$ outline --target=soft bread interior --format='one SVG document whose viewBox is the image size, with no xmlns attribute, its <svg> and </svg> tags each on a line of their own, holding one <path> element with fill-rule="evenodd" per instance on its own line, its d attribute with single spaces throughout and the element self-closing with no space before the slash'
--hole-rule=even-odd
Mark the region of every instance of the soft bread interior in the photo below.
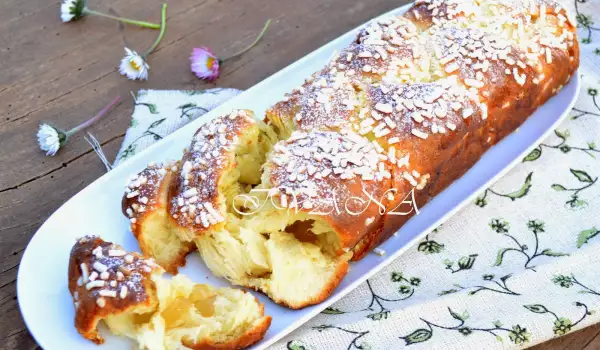
<svg viewBox="0 0 600 350">
<path fill-rule="evenodd" d="M 219 202 L 223 203 L 220 211 L 230 213 L 239 216 L 239 210 L 234 209 L 234 200 L 241 194 L 248 193 L 252 188 L 260 183 L 261 179 L 261 167 L 265 162 L 267 154 L 277 140 L 271 128 L 261 122 L 257 122 L 257 126 L 250 128 L 240 135 L 240 139 L 234 150 L 235 158 L 235 166 L 231 167 L 224 173 L 219 182 L 218 192 L 223 199 Z M 235 221 L 235 217 L 230 219 Z"/>
<path fill-rule="evenodd" d="M 174 227 L 168 214 L 169 189 L 174 176 L 174 171 L 177 167 L 177 163 L 163 164 L 158 165 L 154 163 L 130 179 L 126 193 L 122 201 L 123 212 L 130 218 L 131 229 L 137 240 L 144 255 L 151 256 L 168 272 L 177 274 L 177 267 L 184 265 L 186 255 L 196 248 L 192 243 L 180 240 L 175 232 L 173 232 Z"/>
<path fill-rule="evenodd" d="M 211 230 L 209 234 L 196 237 L 195 242 L 200 253 L 208 268 L 216 275 L 227 279 L 234 284 L 253 288 L 266 294 L 275 301 L 293 308 L 299 308 L 320 302 L 326 298 L 345 274 L 347 270 L 349 255 L 339 256 L 335 253 L 339 246 L 335 232 L 321 217 L 300 211 L 283 210 L 273 205 L 268 195 L 268 174 L 263 174 L 262 168 L 270 148 L 262 146 L 258 143 L 248 143 L 249 147 L 236 150 L 236 158 L 237 168 L 224 176 L 219 188 L 227 197 L 227 221 L 223 228 Z M 259 147 L 250 147 L 255 144 Z"/>
<path fill-rule="evenodd" d="M 156 280 L 162 278 L 163 273 L 157 270 L 145 284 L 145 288 L 144 290 L 150 300 L 154 301 L 148 306 L 137 306 L 121 313 L 108 315 L 104 320 L 111 332 L 117 335 L 136 339 L 135 335 L 143 325 L 148 323 L 154 314 L 158 309 L 159 300 L 157 296 L 156 284 L 153 282 Z"/>
<path fill-rule="evenodd" d="M 325 223 L 315 221 L 306 214 L 288 215 L 282 209 L 262 212 L 249 218 L 229 223 L 225 229 L 196 239 L 198 249 L 205 263 L 214 274 L 225 278 L 235 284 L 254 288 L 265 293 L 275 301 L 293 308 L 298 308 L 317 303 L 325 299 L 336 286 L 347 271 L 350 255 L 337 256 L 329 250 L 333 246 L 326 243 L 331 231 Z M 310 231 L 314 229 L 317 233 L 324 232 L 320 235 Z"/>
<path fill-rule="evenodd" d="M 252 295 L 241 290 L 226 288 L 215 288 L 202 284 L 195 284 L 184 276 L 179 275 L 170 280 L 158 275 L 151 276 L 157 291 L 158 306 L 151 310 L 133 310 L 129 312 L 107 317 L 105 322 L 113 333 L 131 338 L 137 341 L 139 348 L 152 350 L 165 349 L 180 349 L 206 346 L 211 347 L 236 348 L 250 345 L 252 341 L 249 335 L 253 332 L 263 333 L 270 324 L 270 317 L 263 316 L 263 308 Z"/>
<path fill-rule="evenodd" d="M 166 210 L 157 210 L 150 213 L 140 222 L 142 226 L 140 230 L 142 233 L 138 238 L 141 250 L 146 255 L 154 257 L 155 260 L 169 272 L 173 273 L 177 273 L 177 267 L 183 265 L 184 259 L 188 252 L 194 250 L 193 245 L 189 242 L 182 241 L 172 230 L 171 221 Z"/>
</svg>

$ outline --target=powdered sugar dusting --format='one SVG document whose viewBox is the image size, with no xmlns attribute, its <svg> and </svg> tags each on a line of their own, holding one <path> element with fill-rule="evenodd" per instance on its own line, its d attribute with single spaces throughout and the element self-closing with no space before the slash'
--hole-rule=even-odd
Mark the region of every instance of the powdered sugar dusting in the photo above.
<svg viewBox="0 0 600 350">
<path fill-rule="evenodd" d="M 189 149 L 181 160 L 181 164 L 169 208 L 170 215 L 182 226 L 200 231 L 225 220 L 226 212 L 221 208 L 225 205 L 219 201 L 218 182 L 225 169 L 231 166 L 235 160 L 235 148 L 241 135 L 245 133 L 249 127 L 256 125 L 256 121 L 251 116 L 251 112 L 244 110 L 236 110 L 229 114 L 215 119 L 201 126 L 195 134 Z"/>
<path fill-rule="evenodd" d="M 76 293 L 79 304 L 87 302 L 95 303 L 98 307 L 103 308 L 110 306 L 120 309 L 125 305 L 141 303 L 147 301 L 148 295 L 146 279 L 154 272 L 163 270 L 151 259 L 146 259 L 135 253 L 129 254 L 120 246 L 103 240 L 95 236 L 86 236 L 78 239 L 71 252 L 71 263 L 74 267 L 70 269 L 69 280 L 78 280 L 76 291 L 71 290 L 75 298 Z M 92 272 L 87 280 L 84 272 L 87 268 Z M 123 288 L 128 292 L 122 292 Z"/>
<path fill-rule="evenodd" d="M 286 141 L 278 143 L 274 148 L 266 166 L 269 176 L 270 184 L 278 196 L 287 197 L 280 202 L 283 207 L 330 212 L 336 203 L 343 212 L 343 207 L 346 202 L 351 206 L 355 204 L 347 201 L 351 196 L 367 199 L 361 189 L 366 188 L 370 193 L 384 193 L 389 187 L 391 175 L 386 156 L 377 151 L 373 144 L 366 139 L 355 134 L 345 134 L 327 131 L 315 131 L 310 133 L 296 132 Z"/>
<path fill-rule="evenodd" d="M 123 205 L 124 214 L 130 219 L 132 225 L 136 224 L 138 219 L 146 213 L 152 210 L 152 208 L 159 204 L 160 198 L 160 191 L 164 178 L 170 173 L 177 169 L 177 162 L 172 162 L 163 164 L 152 163 L 139 173 L 130 178 L 125 190 Z"/>
</svg>

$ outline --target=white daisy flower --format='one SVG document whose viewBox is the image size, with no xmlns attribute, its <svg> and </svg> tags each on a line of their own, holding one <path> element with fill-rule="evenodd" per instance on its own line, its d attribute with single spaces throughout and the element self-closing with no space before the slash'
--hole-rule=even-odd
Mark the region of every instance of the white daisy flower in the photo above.
<svg viewBox="0 0 600 350">
<path fill-rule="evenodd" d="M 61 4 L 60 11 L 61 18 L 63 22 L 69 22 L 73 20 L 76 20 L 80 18 L 84 15 L 85 4 L 84 0 L 66 0 Z"/>
<path fill-rule="evenodd" d="M 147 28 L 160 29 L 160 25 L 154 23 L 143 21 L 139 21 L 127 18 L 115 16 L 92 10 L 87 7 L 87 0 L 62 0 L 60 8 L 60 12 L 61 20 L 66 23 L 77 20 L 87 15 L 93 15 L 119 21 L 125 23 Z"/>
<path fill-rule="evenodd" d="M 47 155 L 54 156 L 57 152 L 61 146 L 67 139 L 66 134 L 62 131 L 47 124 L 41 124 L 37 134 L 39 146 L 40 146 L 41 150 L 45 151 Z"/>
<path fill-rule="evenodd" d="M 37 134 L 38 142 L 40 149 L 46 152 L 46 155 L 54 156 L 62 146 L 66 145 L 69 138 L 76 133 L 89 127 L 105 115 L 116 105 L 121 101 L 120 97 L 118 96 L 94 116 L 81 124 L 68 131 L 64 131 L 48 124 L 41 124 Z"/>
<path fill-rule="evenodd" d="M 139 79 L 140 80 L 147 80 L 148 76 L 149 65 L 145 62 L 144 58 L 135 51 L 125 48 L 126 55 L 121 61 L 119 68 L 120 74 L 126 76 L 128 79 L 133 80 Z"/>
</svg>

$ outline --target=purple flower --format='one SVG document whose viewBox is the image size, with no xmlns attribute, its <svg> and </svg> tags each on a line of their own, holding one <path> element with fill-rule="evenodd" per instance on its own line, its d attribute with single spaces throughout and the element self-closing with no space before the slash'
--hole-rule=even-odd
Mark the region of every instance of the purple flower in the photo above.
<svg viewBox="0 0 600 350">
<path fill-rule="evenodd" d="M 195 74 L 198 78 L 210 81 L 214 81 L 219 77 L 220 69 L 220 62 L 217 56 L 207 47 L 202 46 L 198 48 L 194 48 L 190 57 L 191 65 L 191 69 Z"/>
</svg>

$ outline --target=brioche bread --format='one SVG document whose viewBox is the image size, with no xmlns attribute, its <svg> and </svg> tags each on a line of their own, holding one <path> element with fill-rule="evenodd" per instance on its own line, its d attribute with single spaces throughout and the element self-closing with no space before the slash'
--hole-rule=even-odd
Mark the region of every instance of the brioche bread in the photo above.
<svg viewBox="0 0 600 350">
<path fill-rule="evenodd" d="M 134 339 L 140 349 L 237 349 L 249 346 L 262 339 L 271 321 L 270 316 L 264 316 L 264 307 L 251 295 L 241 290 L 226 288 L 214 288 L 207 285 L 193 283 L 182 274 L 169 280 L 163 277 L 164 270 L 151 259 L 145 258 L 136 253 L 125 252 L 122 247 L 93 236 L 87 236 L 78 240 L 71 252 L 69 267 L 69 287 L 76 310 L 75 325 L 80 334 L 99 345 L 105 341 L 97 330 L 98 322 L 104 321 L 112 333 Z"/>
<path fill-rule="evenodd" d="M 405 15 L 382 19 L 367 25 L 350 45 L 304 83 L 267 111 L 262 122 L 251 121 L 251 111 L 236 111 L 200 127 L 171 184 L 169 214 L 178 224 L 172 232 L 184 242 L 193 241 L 210 270 L 235 284 L 254 288 L 263 292 L 276 302 L 292 308 L 298 308 L 320 302 L 330 294 L 347 272 L 349 259 L 358 260 L 398 230 L 417 210 L 467 171 L 488 149 L 523 123 L 525 119 L 567 83 L 578 67 L 579 55 L 574 23 L 563 8 L 551 0 L 418 0 Z M 243 135 L 249 135 L 242 144 L 256 145 L 251 152 L 238 144 Z M 249 154 L 253 165 L 249 167 L 243 154 Z"/>
<path fill-rule="evenodd" d="M 141 172 L 131 178 L 126 188 L 122 201 L 122 212 L 130 218 L 131 230 L 138 241 L 141 250 L 144 255 L 153 257 L 167 272 L 176 274 L 178 267 L 185 265 L 185 257 L 190 251 L 195 250 L 195 245 L 191 242 L 182 241 L 172 228 L 175 226 L 168 212 L 169 192 L 171 180 L 178 168 L 179 163 L 151 164 Z"/>
</svg>

